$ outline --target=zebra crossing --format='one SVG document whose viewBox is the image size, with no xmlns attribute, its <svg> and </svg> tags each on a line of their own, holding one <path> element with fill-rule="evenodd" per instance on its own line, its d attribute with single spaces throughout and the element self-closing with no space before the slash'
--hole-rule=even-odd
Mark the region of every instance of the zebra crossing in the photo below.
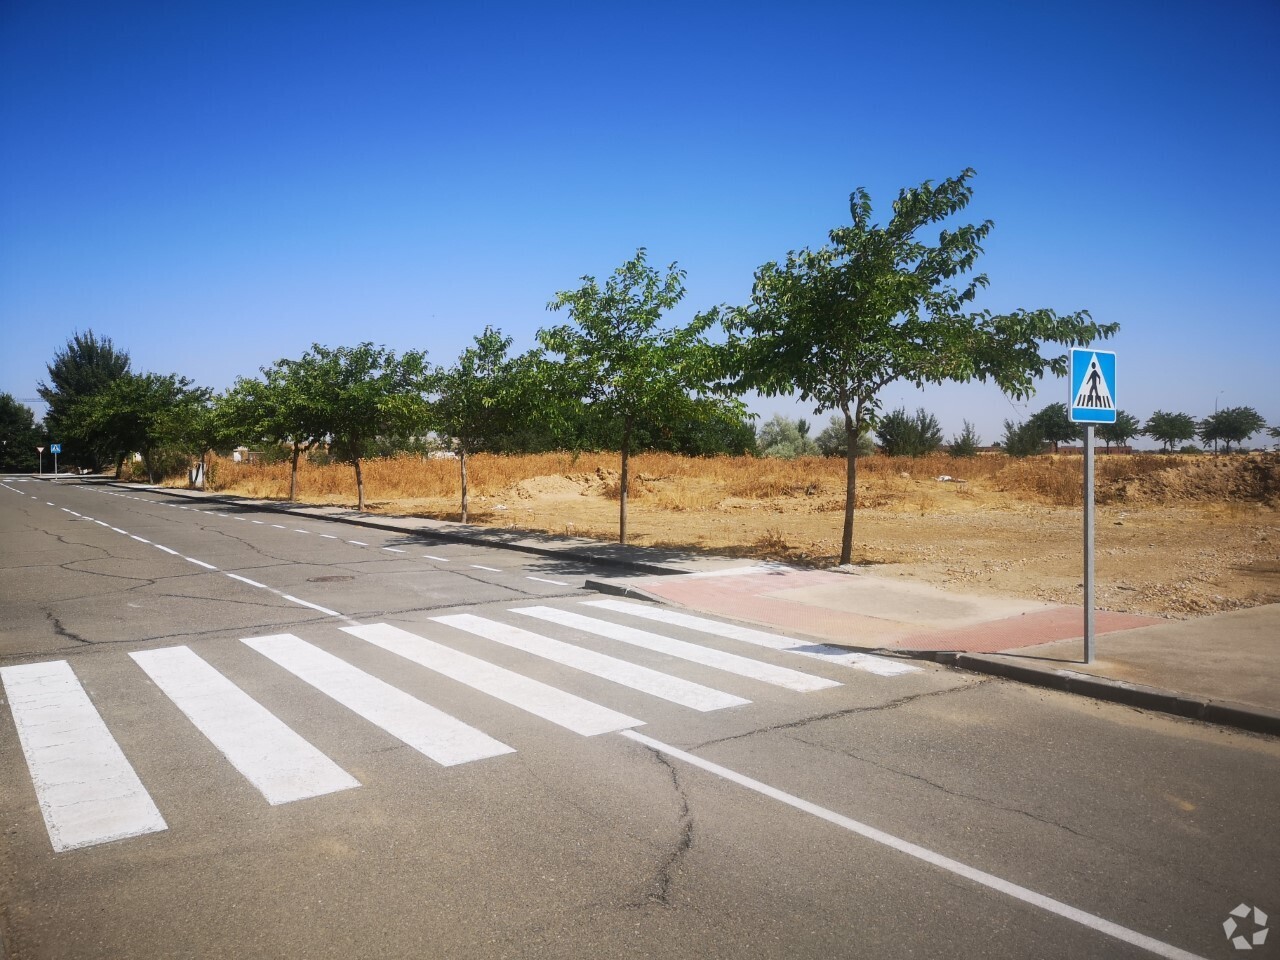
<svg viewBox="0 0 1280 960">
<path fill-rule="evenodd" d="M 678 707 L 702 713 L 748 706 L 750 699 L 587 646 L 578 634 L 623 653 L 641 650 L 678 670 L 681 662 L 729 675 L 739 691 L 753 684 L 802 696 L 842 685 L 829 677 L 618 622 L 628 619 L 802 656 L 891 679 L 921 669 L 912 665 L 811 644 L 697 616 L 625 601 L 585 600 L 580 608 L 613 616 L 612 620 L 549 606 L 512 606 L 502 614 L 552 627 L 558 638 L 496 618 L 468 613 L 433 617 L 414 631 L 383 623 L 319 628 L 388 652 L 413 665 L 585 738 L 632 730 L 646 721 L 459 649 L 480 640 L 600 679 Z M 0 677 L 52 848 L 62 852 L 169 829 L 161 813 L 69 662 L 58 660 L 0 668 Z M 361 787 L 357 779 L 188 646 L 129 652 L 132 662 L 270 805 L 285 804 Z M 239 644 L 440 766 L 466 764 L 514 753 L 517 748 L 292 633 L 239 638 Z"/>
</svg>

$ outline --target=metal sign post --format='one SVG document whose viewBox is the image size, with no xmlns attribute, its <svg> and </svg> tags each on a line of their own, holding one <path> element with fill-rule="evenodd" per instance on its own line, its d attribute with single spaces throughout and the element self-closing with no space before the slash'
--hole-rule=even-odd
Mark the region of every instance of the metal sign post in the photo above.
<svg viewBox="0 0 1280 960">
<path fill-rule="evenodd" d="M 61 444 L 50 444 L 50 450 L 53 455 L 54 461 L 54 475 L 57 476 L 58 472 L 57 458 L 61 451 Z"/>
<path fill-rule="evenodd" d="M 38 475 L 43 475 L 43 456 L 44 446 L 37 446 L 37 450 L 39 455 L 39 464 Z"/>
<path fill-rule="evenodd" d="M 1094 468 L 1095 445 L 1094 425 L 1098 423 L 1115 423 L 1117 417 L 1115 367 L 1115 353 L 1077 348 L 1071 351 L 1070 378 L 1070 421 L 1085 424 L 1083 496 L 1083 552 L 1084 662 L 1091 665 L 1095 658 L 1094 570 L 1095 551 Z"/>
</svg>

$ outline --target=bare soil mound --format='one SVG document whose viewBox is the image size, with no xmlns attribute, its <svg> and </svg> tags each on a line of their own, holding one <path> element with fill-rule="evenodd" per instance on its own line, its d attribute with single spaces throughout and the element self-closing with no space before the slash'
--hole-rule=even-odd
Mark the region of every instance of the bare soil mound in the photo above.
<svg viewBox="0 0 1280 960">
<path fill-rule="evenodd" d="M 1158 504 L 1230 502 L 1256 502 L 1275 505 L 1280 499 L 1280 454 L 1259 454 L 1246 457 L 1198 458 L 1148 474 L 1112 479 L 1099 487 L 1098 502 L 1134 504 Z"/>
</svg>

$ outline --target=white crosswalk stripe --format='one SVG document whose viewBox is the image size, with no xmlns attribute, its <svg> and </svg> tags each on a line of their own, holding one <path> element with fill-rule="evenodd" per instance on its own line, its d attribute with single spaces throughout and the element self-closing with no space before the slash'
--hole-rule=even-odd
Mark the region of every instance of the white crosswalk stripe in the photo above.
<svg viewBox="0 0 1280 960">
<path fill-rule="evenodd" d="M 59 852 L 168 829 L 162 815 L 66 661 L 56 661 L 1 668 L 0 673 L 53 849 Z"/>
<path fill-rule="evenodd" d="M 515 608 L 510 611 L 574 629 L 648 649 L 738 675 L 800 692 L 808 692 L 839 686 L 839 682 L 657 634 L 545 606 Z"/>
<path fill-rule="evenodd" d="M 359 782 L 185 646 L 130 653 L 130 655 L 159 688 L 261 793 L 273 806 L 360 786 Z"/>
<path fill-rule="evenodd" d="M 823 644 L 814 644 L 737 625 L 686 614 L 669 608 L 618 600 L 602 599 L 582 601 L 584 605 L 664 623 L 782 651 L 811 657 L 830 663 L 839 663 L 882 676 L 894 676 L 920 671 L 917 666 Z"/>
<path fill-rule="evenodd" d="M 640 726 L 643 722 L 514 672 L 387 624 L 374 624 L 340 628 L 345 632 L 565 728 L 587 736 Z"/>
<path fill-rule="evenodd" d="M 469 614 L 431 618 L 435 621 L 585 672 L 639 691 L 703 712 L 746 704 L 749 700 L 584 648 L 496 621 Z"/>
<path fill-rule="evenodd" d="M 241 640 L 247 645 L 365 719 L 442 765 L 449 766 L 514 752 L 512 748 L 290 633 Z"/>
<path fill-rule="evenodd" d="M 554 626 L 560 638 L 507 623 L 499 616 L 460 614 L 429 618 L 419 633 L 386 624 L 308 628 L 350 645 L 353 637 L 584 737 L 632 729 L 663 716 L 640 719 L 489 660 L 502 647 L 517 660 L 527 655 L 606 682 L 602 696 L 607 699 L 611 684 L 699 713 L 751 705 L 745 697 L 686 679 L 659 663 L 658 669 L 599 651 L 572 639 L 574 631 L 614 640 L 681 660 L 802 693 L 840 686 L 835 680 L 551 606 L 523 606 L 505 610 Z M 0 668 L 27 766 L 54 850 L 60 852 L 168 829 L 165 820 L 85 690 L 66 660 Z M 359 787 L 361 783 L 194 650 L 179 646 L 129 653 L 136 665 L 218 751 L 274 806 Z M 240 640 L 280 668 L 441 765 L 452 766 L 514 753 L 515 748 L 298 636 L 286 633 Z M 602 612 L 666 625 L 678 636 L 689 630 L 793 653 L 808 653 L 801 641 L 648 605 L 600 600 L 583 602 Z M 456 645 L 486 641 L 498 646 L 465 652 Z"/>
</svg>

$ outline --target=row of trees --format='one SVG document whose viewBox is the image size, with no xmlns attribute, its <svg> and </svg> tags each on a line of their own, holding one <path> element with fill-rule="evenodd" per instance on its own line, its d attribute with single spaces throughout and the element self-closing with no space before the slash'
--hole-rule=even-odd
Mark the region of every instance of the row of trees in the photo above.
<svg viewBox="0 0 1280 960">
<path fill-rule="evenodd" d="M 873 223 L 871 197 L 860 187 L 850 197 L 851 224 L 830 231 L 828 245 L 790 253 L 757 269 L 749 304 L 709 309 L 684 326 L 662 326 L 662 317 L 684 298 L 684 273 L 673 263 L 663 273 L 647 265 L 643 248 L 602 283 L 587 275 L 577 289 L 561 292 L 547 306 L 568 315 L 569 323 L 538 331 L 536 350 L 510 358 L 508 337 L 487 329 L 457 362 L 442 370 L 430 368 L 422 351 L 397 354 L 371 344 L 332 349 L 316 345 L 298 359 L 281 360 L 215 398 L 179 376 L 135 375 L 109 342 L 81 337 L 85 354 L 96 350 L 106 384 L 85 377 L 86 390 L 64 391 L 51 364 L 47 389 L 53 426 L 103 456 L 139 450 L 152 468 L 162 441 L 202 450 L 232 436 L 241 441 L 278 440 L 300 451 L 323 440 L 355 464 L 362 503 L 359 461 L 375 443 L 435 433 L 453 443 L 465 476 L 466 454 L 476 450 L 560 443 L 589 434 L 622 451 L 619 539 L 626 540 L 629 455 L 634 449 L 669 444 L 696 453 L 698 446 L 751 444 L 741 396 L 750 389 L 767 396 L 797 395 L 820 415 L 834 412 L 847 460 L 847 493 L 840 562 L 851 560 L 857 461 L 880 414 L 880 392 L 891 383 L 993 382 L 1013 398 L 1026 398 L 1040 376 L 1067 374 L 1068 357 L 1045 348 L 1085 346 L 1115 334 L 1118 324 L 1096 324 L 1085 310 L 1061 316 L 1047 308 L 998 315 L 972 306 L 989 279 L 971 273 L 993 224 L 952 224 L 972 198 L 971 169 L 951 179 L 900 190 L 887 224 Z M 125 404 L 135 404 L 143 416 L 117 417 Z M 936 242 L 920 236 L 929 227 L 938 227 Z"/>
<path fill-rule="evenodd" d="M 1117 411 L 1115 423 L 1095 425 L 1095 434 L 1110 450 L 1112 443 L 1125 447 L 1132 438 L 1144 435 L 1160 442 L 1167 451 L 1172 452 L 1185 441 L 1197 438 L 1206 447 L 1222 442 L 1229 453 L 1233 443 L 1239 445 L 1254 434 L 1266 429 L 1266 420 L 1253 407 L 1241 406 L 1223 409 L 1199 421 L 1188 414 L 1157 411 L 1144 423 L 1125 411 Z M 1077 441 L 1084 439 L 1084 425 L 1071 422 L 1066 403 L 1056 403 L 1048 406 L 1021 423 L 1006 420 L 1002 448 L 1011 455 L 1024 456 L 1042 452 L 1047 442 L 1056 453 L 1059 443 Z M 1280 428 L 1270 428 L 1270 436 L 1280 437 Z"/>
</svg>

